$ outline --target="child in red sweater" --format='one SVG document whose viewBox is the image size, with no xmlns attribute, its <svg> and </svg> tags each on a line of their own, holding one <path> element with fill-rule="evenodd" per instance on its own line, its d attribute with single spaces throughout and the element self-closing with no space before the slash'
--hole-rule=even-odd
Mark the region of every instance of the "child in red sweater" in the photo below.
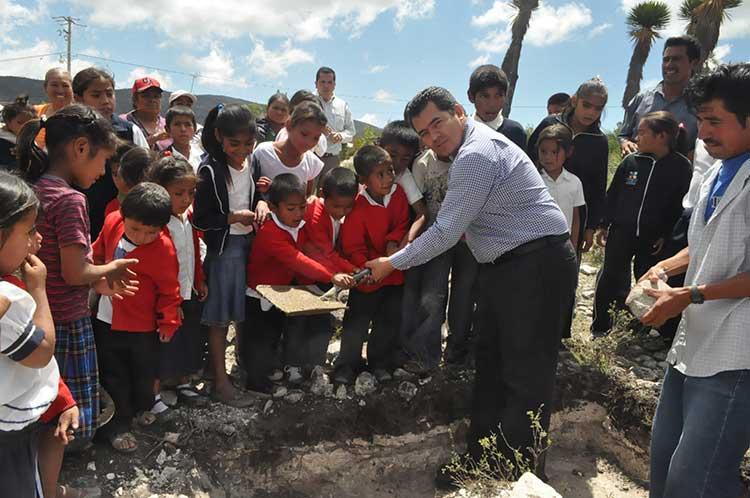
<svg viewBox="0 0 750 498">
<path fill-rule="evenodd" d="M 396 252 L 409 227 L 409 203 L 403 190 L 395 181 L 395 174 L 390 156 L 385 150 L 377 146 L 364 146 L 354 155 L 354 165 L 360 182 L 366 186 L 356 198 L 355 205 L 342 228 L 341 239 L 343 255 L 355 265 L 363 268 L 367 261 Z M 367 340 L 367 359 L 368 367 L 379 381 L 391 380 L 391 371 L 401 364 L 399 334 L 403 277 L 401 272 L 395 271 L 380 282 L 362 285 L 350 291 L 348 306 L 344 316 L 341 350 L 336 363 L 335 381 L 341 383 L 351 383 L 362 366 L 361 352 L 363 344 Z M 372 332 L 367 335 L 372 324 Z"/>
<path fill-rule="evenodd" d="M 119 160 L 113 160 L 111 168 L 113 181 L 118 191 L 117 197 L 111 200 L 105 207 L 105 218 L 110 214 L 120 208 L 121 201 L 134 186 L 144 181 L 147 170 L 153 157 L 151 152 L 147 149 L 127 143 L 119 146 L 114 157 L 120 155 Z"/>
<path fill-rule="evenodd" d="M 247 269 L 246 319 L 241 351 L 248 374 L 247 389 L 266 394 L 272 393 L 273 385 L 268 377 L 277 365 L 275 347 L 283 333 L 283 353 L 286 372 L 291 382 L 298 383 L 304 379 L 303 370 L 325 362 L 325 355 L 331 331 L 330 315 L 287 317 L 259 295 L 255 289 L 257 285 L 303 285 L 318 282 L 329 282 L 340 287 L 349 288 L 355 283 L 351 275 L 334 272 L 303 254 L 300 248 L 305 245 L 304 217 L 307 203 L 305 187 L 295 174 L 285 173 L 275 177 L 268 191 L 267 198 L 271 212 L 271 219 L 262 225 L 253 244 Z"/>
<path fill-rule="evenodd" d="M 152 423 L 155 417 L 149 412 L 154 402 L 153 388 L 159 359 L 159 341 L 168 343 L 180 325 L 180 287 L 178 277 L 178 263 L 175 247 L 166 228 L 172 214 L 172 206 L 169 194 L 163 187 L 149 182 L 144 182 L 132 188 L 123 201 L 120 210 L 109 215 L 93 248 L 94 261 L 98 264 L 125 257 L 138 259 L 131 269 L 135 272 L 139 287 L 135 295 L 116 300 L 102 296 L 94 325 L 100 369 L 101 383 L 111 395 L 116 407 L 116 414 L 112 422 L 103 428 L 114 449 L 124 452 L 134 452 L 138 444 L 128 427 L 133 416 L 141 412 L 141 422 Z"/>
</svg>

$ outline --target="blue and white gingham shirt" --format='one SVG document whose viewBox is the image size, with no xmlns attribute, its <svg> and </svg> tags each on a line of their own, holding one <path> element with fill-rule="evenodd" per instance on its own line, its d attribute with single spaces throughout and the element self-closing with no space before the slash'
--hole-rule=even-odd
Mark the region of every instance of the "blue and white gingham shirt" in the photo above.
<svg viewBox="0 0 750 498">
<path fill-rule="evenodd" d="M 535 166 L 522 150 L 501 134 L 467 119 L 463 141 L 450 168 L 447 193 L 433 225 L 413 242 L 390 258 L 392 266 L 402 270 L 423 264 L 454 246 L 464 232 L 469 247 L 479 263 L 490 263 L 503 254 L 527 242 L 546 236 L 568 233 L 566 219 L 549 193 Z"/>
</svg>

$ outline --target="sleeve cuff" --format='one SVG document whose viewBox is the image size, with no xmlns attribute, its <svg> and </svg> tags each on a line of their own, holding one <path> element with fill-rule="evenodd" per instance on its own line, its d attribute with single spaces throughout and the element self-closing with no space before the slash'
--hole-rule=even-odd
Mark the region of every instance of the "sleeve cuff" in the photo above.
<svg viewBox="0 0 750 498">
<path fill-rule="evenodd" d="M 44 331 L 41 329 L 36 327 L 33 322 L 29 322 L 26 327 L 23 334 L 8 348 L 2 352 L 12 360 L 18 362 L 22 361 L 25 359 L 40 345 L 44 338 Z"/>
</svg>

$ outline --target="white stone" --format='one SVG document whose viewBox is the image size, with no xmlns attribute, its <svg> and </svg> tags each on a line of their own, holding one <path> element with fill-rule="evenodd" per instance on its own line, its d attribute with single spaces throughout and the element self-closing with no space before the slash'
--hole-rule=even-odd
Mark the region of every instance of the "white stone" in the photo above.
<svg viewBox="0 0 750 498">
<path fill-rule="evenodd" d="M 341 384 L 336 390 L 335 394 L 335 398 L 338 400 L 345 400 L 347 397 L 347 389 L 346 385 Z"/>
<path fill-rule="evenodd" d="M 655 284 L 653 284 L 649 281 L 646 280 L 636 285 L 631 291 L 627 297 L 625 303 L 636 318 L 640 319 L 648 312 L 656 301 L 656 298 L 650 296 L 644 293 L 644 289 L 663 290 L 667 290 L 671 288 L 664 282 L 660 280 Z"/>
<path fill-rule="evenodd" d="M 107 480 L 112 480 L 116 477 L 114 473 L 109 473 L 105 476 Z"/>
<path fill-rule="evenodd" d="M 596 292 L 592 289 L 590 289 L 582 291 L 581 296 L 585 299 L 591 299 L 594 297 L 595 293 Z M 586 308 L 584 305 L 583 308 Z"/>
<path fill-rule="evenodd" d="M 589 276 L 597 274 L 598 270 L 599 269 L 591 265 L 585 263 L 580 265 L 580 272 L 584 274 Z"/>
<path fill-rule="evenodd" d="M 513 486 L 510 498 L 562 498 L 562 496 L 551 487 L 543 482 L 533 474 L 528 472 L 521 476 L 521 477 Z"/>
<path fill-rule="evenodd" d="M 92 462 L 88 462 L 87 467 L 86 467 L 88 471 L 96 472 L 96 465 L 94 461 L 90 461 Z"/>
<path fill-rule="evenodd" d="M 373 375 L 368 372 L 362 372 L 357 378 L 355 382 L 355 393 L 359 396 L 366 396 L 376 391 L 377 387 L 377 381 Z"/>
<path fill-rule="evenodd" d="M 167 455 L 165 451 L 162 449 L 159 453 L 156 458 L 156 463 L 161 466 L 165 463 L 167 459 Z"/>
<path fill-rule="evenodd" d="M 289 403 L 294 404 L 298 403 L 300 401 L 304 398 L 304 393 L 301 391 L 297 390 L 293 390 L 286 395 L 284 399 Z"/>
</svg>

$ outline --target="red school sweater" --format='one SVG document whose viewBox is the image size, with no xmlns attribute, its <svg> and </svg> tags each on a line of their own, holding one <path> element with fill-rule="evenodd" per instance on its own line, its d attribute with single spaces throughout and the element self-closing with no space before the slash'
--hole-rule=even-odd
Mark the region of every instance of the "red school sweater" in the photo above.
<svg viewBox="0 0 750 498">
<path fill-rule="evenodd" d="M 371 202 L 364 190 L 357 196 L 353 210 L 347 217 L 342 226 L 340 236 L 343 256 L 356 265 L 364 269 L 366 261 L 386 256 L 386 246 L 388 242 L 400 243 L 407 232 L 409 227 L 409 204 L 403 189 L 395 183 L 392 191 L 384 200 L 385 205 Z M 396 270 L 375 285 L 360 285 L 357 289 L 363 292 L 372 292 L 383 286 L 392 285 L 402 285 L 404 281 L 403 272 Z"/>
<path fill-rule="evenodd" d="M 325 266 L 334 273 L 351 273 L 358 268 L 339 254 L 336 246 L 340 246 L 340 233 L 335 246 L 333 240 L 334 231 L 332 217 L 326 212 L 323 199 L 317 198 L 307 205 L 303 230 L 306 235 L 306 241 L 302 248 L 305 254 Z"/>
<path fill-rule="evenodd" d="M 274 219 L 265 222 L 259 230 L 253 243 L 247 267 L 247 285 L 255 290 L 257 285 L 289 285 L 293 283 L 300 285 L 305 285 L 317 282 L 330 282 L 334 274 L 324 266 L 305 255 L 300 248 L 305 242 L 306 236 L 304 229 L 299 230 L 297 243 L 291 234 L 277 225 Z"/>
<path fill-rule="evenodd" d="M 168 229 L 164 227 L 155 241 L 138 247 L 126 255 L 127 258 L 135 258 L 140 261 L 129 268 L 136 273 L 135 279 L 139 281 L 139 288 L 135 295 L 112 300 L 113 313 L 112 320 L 112 329 L 137 333 L 161 331 L 172 337 L 181 323 L 179 312 L 182 300 L 180 294 L 178 275 L 178 262 L 175 249 L 169 234 Z M 101 233 L 93 245 L 93 257 L 95 264 L 103 264 L 112 260 L 118 244 L 124 234 L 124 222 L 119 210 L 106 217 Z"/>
<path fill-rule="evenodd" d="M 120 202 L 118 198 L 117 197 L 109 201 L 105 207 L 104 215 L 105 219 L 109 216 L 112 212 L 119 211 L 120 207 Z"/>
</svg>

